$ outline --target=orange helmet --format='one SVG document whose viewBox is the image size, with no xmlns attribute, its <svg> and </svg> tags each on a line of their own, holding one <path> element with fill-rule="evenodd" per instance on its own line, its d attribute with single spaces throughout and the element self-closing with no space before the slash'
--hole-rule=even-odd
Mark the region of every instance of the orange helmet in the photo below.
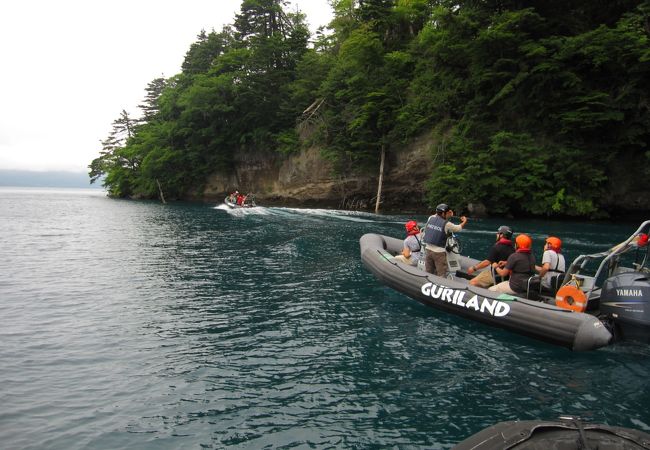
<svg viewBox="0 0 650 450">
<path fill-rule="evenodd" d="M 516 237 L 515 241 L 518 249 L 530 249 L 532 245 L 532 240 L 528 235 L 524 234 L 520 234 Z"/>
<path fill-rule="evenodd" d="M 551 236 L 547 238 L 545 242 L 549 244 L 554 251 L 558 252 L 560 251 L 562 246 L 562 242 L 559 238 Z"/>
<path fill-rule="evenodd" d="M 405 227 L 408 234 L 414 234 L 420 231 L 419 230 L 419 229 L 416 221 L 412 220 L 407 222 L 406 221 Z"/>
</svg>

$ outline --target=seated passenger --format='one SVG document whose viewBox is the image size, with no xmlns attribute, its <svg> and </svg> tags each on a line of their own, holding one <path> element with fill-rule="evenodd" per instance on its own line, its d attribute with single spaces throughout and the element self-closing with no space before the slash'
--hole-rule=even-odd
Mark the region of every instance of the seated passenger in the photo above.
<svg viewBox="0 0 650 450">
<path fill-rule="evenodd" d="M 558 287 L 552 285 L 554 284 L 552 279 L 557 276 L 564 273 L 566 269 L 564 256 L 561 253 L 562 242 L 559 238 L 551 236 L 547 238 L 545 242 L 542 262 L 542 266 L 537 266 L 535 267 L 541 278 L 542 289 L 543 288 L 553 293 Z"/>
<path fill-rule="evenodd" d="M 503 225 L 498 228 L 496 235 L 496 242 L 492 247 L 487 255 L 486 259 L 467 269 L 467 273 L 471 275 L 475 272 L 489 266 L 493 263 L 505 262 L 511 254 L 515 252 L 514 244 L 511 239 L 513 234 L 510 227 Z M 494 271 L 490 268 L 479 273 L 475 277 L 470 280 L 470 284 L 479 287 L 487 288 L 495 284 L 493 276 Z"/>
<path fill-rule="evenodd" d="M 524 295 L 527 293 L 529 278 L 535 274 L 535 258 L 531 250 L 532 240 L 527 234 L 520 234 L 515 238 L 516 246 L 516 252 L 510 255 L 505 263 L 492 263 L 492 266 L 499 276 L 510 276 L 509 280 L 501 282 L 489 288 L 489 290 L 502 293 Z"/>
<path fill-rule="evenodd" d="M 401 255 L 397 255 L 394 259 L 417 267 L 418 263 L 423 257 L 421 242 L 420 230 L 415 220 L 407 221 L 405 225 L 407 236 L 404 241 L 402 253 Z"/>
</svg>

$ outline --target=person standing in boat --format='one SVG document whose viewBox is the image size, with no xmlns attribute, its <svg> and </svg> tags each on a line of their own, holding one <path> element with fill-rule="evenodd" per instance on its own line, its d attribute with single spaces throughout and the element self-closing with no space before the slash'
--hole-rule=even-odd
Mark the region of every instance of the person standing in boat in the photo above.
<svg viewBox="0 0 650 450">
<path fill-rule="evenodd" d="M 460 217 L 461 223 L 457 225 L 448 220 L 455 214 L 447 204 L 442 203 L 437 206 L 435 214 L 429 217 L 424 232 L 423 242 L 426 242 L 425 261 L 425 270 L 430 273 L 435 274 L 441 277 L 445 277 L 447 272 L 447 261 L 446 244 L 448 236 L 453 233 L 462 231 L 468 221 L 464 215 Z"/>
<path fill-rule="evenodd" d="M 530 277 L 536 274 L 535 265 L 535 258 L 532 252 L 532 240 L 527 234 L 520 234 L 515 238 L 516 246 L 516 251 L 508 257 L 505 263 L 501 262 L 495 262 L 491 264 L 497 275 L 504 277 L 509 276 L 509 280 L 504 281 L 490 287 L 489 290 L 502 293 L 511 294 L 526 294 L 528 286 L 528 281 Z"/>
<path fill-rule="evenodd" d="M 421 237 L 421 232 L 416 221 L 412 220 L 405 223 L 405 225 L 407 236 L 404 241 L 402 253 L 401 255 L 397 255 L 394 259 L 416 267 L 423 256 Z"/>
<path fill-rule="evenodd" d="M 513 231 L 510 227 L 503 225 L 498 228 L 496 235 L 496 242 L 492 247 L 487 255 L 486 259 L 467 269 L 467 273 L 471 275 L 480 270 L 489 266 L 494 263 L 505 262 L 511 254 L 515 252 L 514 244 L 512 240 Z M 480 287 L 487 288 L 495 284 L 494 275 L 494 271 L 490 268 L 479 273 L 469 281 L 471 285 Z"/>
<path fill-rule="evenodd" d="M 541 278 L 541 283 L 543 288 L 549 291 L 554 291 L 553 282 L 553 278 L 565 272 L 566 268 L 565 259 L 561 252 L 562 242 L 558 237 L 550 236 L 545 240 L 544 251 L 542 261 L 542 266 L 536 266 L 536 270 L 538 271 Z"/>
</svg>

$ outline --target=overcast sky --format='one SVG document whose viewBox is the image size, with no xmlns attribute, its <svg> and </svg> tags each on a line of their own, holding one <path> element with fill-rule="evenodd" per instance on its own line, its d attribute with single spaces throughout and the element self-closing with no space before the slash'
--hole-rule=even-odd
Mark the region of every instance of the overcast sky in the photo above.
<svg viewBox="0 0 650 450">
<path fill-rule="evenodd" d="M 108 136 L 112 123 L 124 108 L 132 115 L 140 114 L 136 107 L 144 98 L 146 85 L 156 77 L 169 77 L 179 73 L 185 54 L 202 29 L 220 31 L 224 24 L 232 24 L 242 0 L 91 0 L 21 0 L 4 2 L 0 14 L 0 169 L 87 171 L 88 164 L 99 155 L 101 140 Z M 298 6 L 306 15 L 312 31 L 331 20 L 331 10 L 326 0 L 293 0 L 292 9 Z"/>
</svg>

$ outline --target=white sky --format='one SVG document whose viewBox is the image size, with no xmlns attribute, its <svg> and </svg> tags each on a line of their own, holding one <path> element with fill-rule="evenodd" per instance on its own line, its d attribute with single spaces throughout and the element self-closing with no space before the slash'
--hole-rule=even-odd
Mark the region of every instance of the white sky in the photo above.
<svg viewBox="0 0 650 450">
<path fill-rule="evenodd" d="M 137 108 L 144 98 L 146 85 L 155 78 L 162 76 L 167 78 L 179 73 L 185 54 L 202 29 L 220 31 L 224 24 L 232 24 L 236 13 L 240 10 L 241 0 L 55 0 L 18 0 L 3 2 L 0 14 L 0 169 L 87 171 L 88 164 L 99 155 L 101 140 L 108 136 L 113 122 L 124 108 L 135 117 L 141 113 Z M 326 0 L 293 0 L 291 10 L 297 6 L 305 13 L 312 32 L 320 25 L 326 25 L 331 19 L 331 9 Z"/>
</svg>

